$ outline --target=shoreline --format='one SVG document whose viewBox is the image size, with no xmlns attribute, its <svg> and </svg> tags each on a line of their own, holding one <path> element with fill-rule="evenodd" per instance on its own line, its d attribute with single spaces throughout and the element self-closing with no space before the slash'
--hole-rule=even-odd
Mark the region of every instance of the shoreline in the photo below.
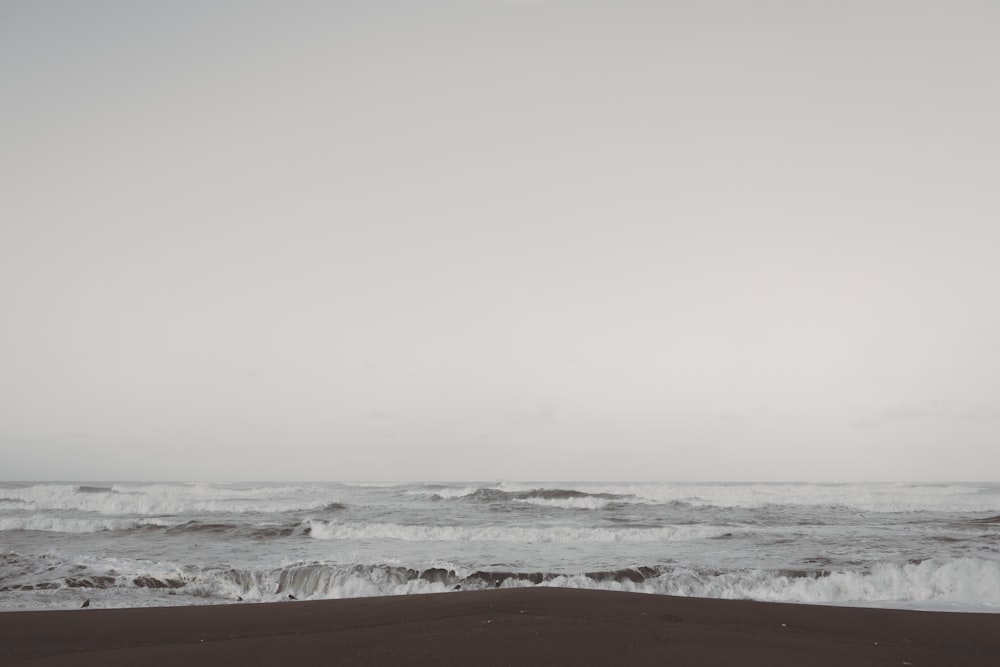
<svg viewBox="0 0 1000 667">
<path fill-rule="evenodd" d="M 41 665 L 116 664 L 170 665 L 179 663 L 391 665 L 414 664 L 455 665 L 584 665 L 589 664 L 678 665 L 994 665 L 1000 653 L 1000 614 L 969 612 L 964 613 L 709 599 L 561 588 L 516 588 L 400 596 L 196 606 L 4 612 L 0 619 L 0 663 Z"/>
</svg>

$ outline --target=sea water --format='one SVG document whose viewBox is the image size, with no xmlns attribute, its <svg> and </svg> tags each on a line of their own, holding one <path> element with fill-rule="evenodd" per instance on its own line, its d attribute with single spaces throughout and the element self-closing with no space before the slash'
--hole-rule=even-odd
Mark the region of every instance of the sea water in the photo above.
<svg viewBox="0 0 1000 667">
<path fill-rule="evenodd" d="M 874 483 L 866 484 L 501 482 L 497 483 L 84 483 L 0 483 L 0 610 L 77 608 L 87 599 L 92 607 L 130 607 L 335 598 L 474 590 L 499 587 L 556 586 L 717 598 L 966 611 L 1000 611 L 1000 483 Z"/>
</svg>

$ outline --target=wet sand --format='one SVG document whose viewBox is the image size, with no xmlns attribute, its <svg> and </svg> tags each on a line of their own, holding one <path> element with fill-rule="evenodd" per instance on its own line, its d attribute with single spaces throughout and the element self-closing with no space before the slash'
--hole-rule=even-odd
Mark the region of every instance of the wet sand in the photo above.
<svg viewBox="0 0 1000 667">
<path fill-rule="evenodd" d="M 666 665 L 815 666 L 834 665 L 951 666 L 1000 664 L 1000 614 L 940 613 L 730 601 L 555 588 L 529 588 L 361 599 L 161 608 L 0 613 L 0 664 L 65 665 L 213 665 Z"/>
</svg>

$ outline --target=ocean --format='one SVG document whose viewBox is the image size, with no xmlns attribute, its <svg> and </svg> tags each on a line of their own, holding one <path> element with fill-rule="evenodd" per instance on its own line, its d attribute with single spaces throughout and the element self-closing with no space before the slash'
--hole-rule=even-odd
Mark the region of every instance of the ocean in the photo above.
<svg viewBox="0 0 1000 667">
<path fill-rule="evenodd" d="M 0 483 L 0 610 L 71 609 L 89 601 L 90 607 L 133 607 L 337 598 L 473 590 L 498 587 L 553 586 L 630 591 L 654 594 L 878 607 L 1000 612 L 1000 483 L 588 483 L 506 481 L 497 483 Z"/>
</svg>

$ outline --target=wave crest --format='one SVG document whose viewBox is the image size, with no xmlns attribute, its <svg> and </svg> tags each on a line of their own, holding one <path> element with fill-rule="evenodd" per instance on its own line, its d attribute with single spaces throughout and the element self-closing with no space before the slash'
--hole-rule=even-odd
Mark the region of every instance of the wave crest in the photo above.
<svg viewBox="0 0 1000 667">
<path fill-rule="evenodd" d="M 115 561 L 115 568 L 65 564 L 35 569 L 40 576 L 20 583 L 9 581 L 0 586 L 0 592 L 82 588 L 95 589 L 123 588 L 161 590 L 177 595 L 267 601 L 293 596 L 299 599 L 341 598 L 516 587 L 545 586 L 610 590 L 681 596 L 818 604 L 861 604 L 887 606 L 927 603 L 940 605 L 975 606 L 982 611 L 1000 611 L 1000 562 L 973 558 L 927 560 L 919 563 L 880 563 L 868 571 L 766 570 L 701 571 L 688 568 L 660 566 L 639 566 L 610 571 L 570 573 L 479 570 L 468 573 L 445 567 L 418 569 L 386 564 L 341 565 L 321 562 L 294 563 L 268 570 L 253 571 L 222 567 L 187 568 L 137 561 L 124 573 L 122 561 Z M 17 559 L 7 564 L 24 568 Z"/>
</svg>

